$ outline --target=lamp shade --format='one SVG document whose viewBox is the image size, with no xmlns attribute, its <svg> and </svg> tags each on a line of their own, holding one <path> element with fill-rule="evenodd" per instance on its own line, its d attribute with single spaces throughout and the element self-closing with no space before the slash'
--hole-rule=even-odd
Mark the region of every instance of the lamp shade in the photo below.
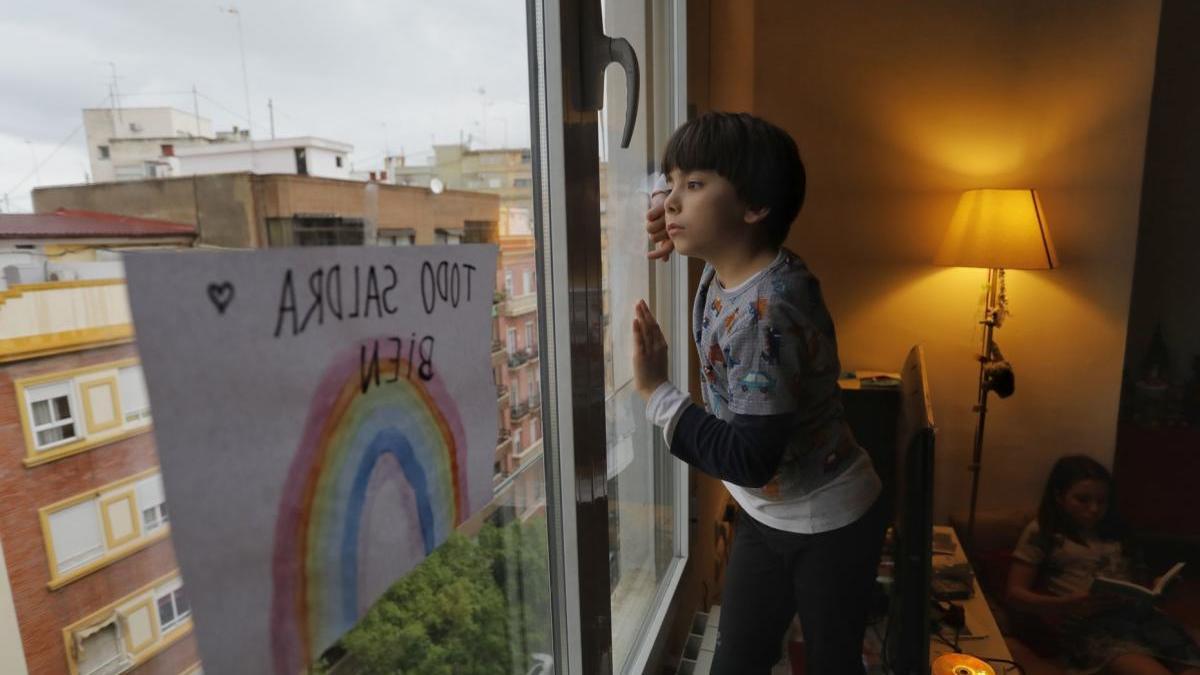
<svg viewBox="0 0 1200 675">
<path fill-rule="evenodd" d="M 965 267 L 1021 269 L 1051 269 L 1058 266 L 1057 256 L 1047 227 L 1037 191 L 1032 189 L 978 189 L 965 192 L 960 199 L 945 238 L 934 260 L 935 264 Z"/>
</svg>

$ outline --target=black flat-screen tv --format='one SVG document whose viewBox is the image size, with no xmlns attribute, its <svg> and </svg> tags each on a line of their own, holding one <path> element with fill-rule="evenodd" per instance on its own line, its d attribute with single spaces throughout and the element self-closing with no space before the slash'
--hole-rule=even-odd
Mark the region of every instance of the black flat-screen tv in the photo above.
<svg viewBox="0 0 1200 675">
<path fill-rule="evenodd" d="M 923 351 L 919 344 L 908 353 L 902 372 L 902 397 L 897 436 L 897 454 L 895 464 L 894 576 L 886 630 L 885 659 L 892 672 L 898 675 L 927 675 L 930 671 L 930 643 L 933 505 L 934 453 L 935 432 Z"/>
</svg>

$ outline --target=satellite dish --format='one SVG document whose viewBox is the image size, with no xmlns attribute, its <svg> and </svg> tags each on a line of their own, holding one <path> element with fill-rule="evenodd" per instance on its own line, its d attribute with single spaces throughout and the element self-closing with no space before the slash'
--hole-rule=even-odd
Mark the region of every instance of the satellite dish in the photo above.
<svg viewBox="0 0 1200 675">
<path fill-rule="evenodd" d="M 430 182 L 429 188 L 434 195 L 440 194 L 444 191 L 445 187 L 443 181 L 437 178 L 433 178 Z"/>
</svg>

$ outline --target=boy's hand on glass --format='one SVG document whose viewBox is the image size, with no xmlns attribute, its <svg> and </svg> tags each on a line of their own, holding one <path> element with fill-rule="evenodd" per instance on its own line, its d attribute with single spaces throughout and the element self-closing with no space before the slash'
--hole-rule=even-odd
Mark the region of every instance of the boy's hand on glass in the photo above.
<svg viewBox="0 0 1200 675">
<path fill-rule="evenodd" d="M 633 365 L 635 389 L 645 398 L 649 398 L 660 385 L 668 380 L 668 346 L 663 333 L 655 318 L 644 301 L 639 301 L 635 308 L 635 317 L 633 321 Z"/>
<path fill-rule="evenodd" d="M 665 262 L 670 256 L 674 248 L 674 243 L 668 236 L 666 231 L 665 208 L 664 204 L 666 195 L 662 193 L 658 193 L 651 198 L 651 207 L 646 214 L 646 229 L 651 243 L 655 245 L 655 249 L 647 252 L 648 259 L 658 259 Z"/>
</svg>

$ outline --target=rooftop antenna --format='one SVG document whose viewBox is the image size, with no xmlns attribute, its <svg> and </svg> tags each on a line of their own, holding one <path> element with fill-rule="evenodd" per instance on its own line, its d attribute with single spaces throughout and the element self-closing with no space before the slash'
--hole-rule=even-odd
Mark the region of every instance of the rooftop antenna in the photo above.
<svg viewBox="0 0 1200 675">
<path fill-rule="evenodd" d="M 118 125 L 121 123 L 120 116 L 121 106 L 116 65 L 114 61 L 94 61 L 94 63 L 104 64 L 109 66 L 111 75 L 110 79 L 109 88 L 111 119 L 113 126 L 113 133 L 116 137 Z"/>
<path fill-rule="evenodd" d="M 201 137 L 202 135 L 200 123 L 200 116 L 198 102 L 198 93 L 195 83 L 192 87 L 193 105 L 196 130 L 196 136 Z"/>
<path fill-rule="evenodd" d="M 246 114 L 248 139 L 250 144 L 251 162 L 251 171 L 254 172 L 255 166 L 255 160 L 253 134 L 252 112 L 250 100 L 244 43 L 244 35 L 240 11 L 234 6 L 219 7 L 220 11 L 233 15 L 236 19 L 240 54 Z"/>
</svg>

